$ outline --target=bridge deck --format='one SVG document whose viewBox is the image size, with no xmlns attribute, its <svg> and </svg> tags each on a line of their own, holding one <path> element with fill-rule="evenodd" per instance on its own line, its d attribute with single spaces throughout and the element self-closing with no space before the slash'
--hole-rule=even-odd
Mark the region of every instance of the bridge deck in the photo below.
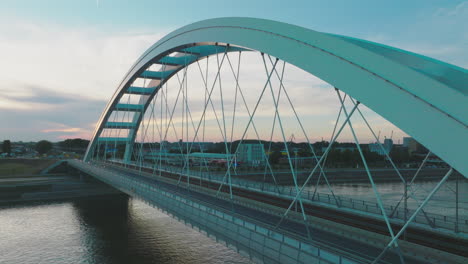
<svg viewBox="0 0 468 264">
<path fill-rule="evenodd" d="M 181 196 L 189 198 L 233 214 L 262 223 L 270 229 L 274 229 L 274 227 L 279 220 L 279 215 L 272 211 L 260 210 L 251 206 L 247 206 L 240 204 L 238 200 L 234 202 L 225 199 L 221 196 L 215 197 L 210 193 L 220 185 L 217 183 L 207 182 L 200 179 L 196 181 L 190 182 L 194 185 L 202 186 L 206 190 L 201 193 L 200 189 L 190 189 L 185 188 L 186 184 L 181 184 L 177 186 L 175 183 L 179 175 L 173 175 L 169 173 L 161 173 L 165 176 L 159 178 L 154 175 L 144 173 L 115 166 L 111 166 L 107 165 L 105 169 L 115 174 L 124 174 L 128 177 L 147 185 L 156 186 L 172 193 L 176 193 Z M 309 229 L 314 242 L 329 248 L 334 248 L 340 251 L 344 251 L 360 259 L 365 259 L 369 260 L 378 255 L 381 251 L 381 247 L 371 245 L 343 237 L 330 232 L 326 232 L 309 224 Z M 332 211 L 319 207 L 308 204 L 305 211 L 311 216 L 318 217 L 361 228 L 364 228 L 378 233 L 382 233 L 382 223 L 356 216 L 343 213 L 339 214 L 335 211 Z M 412 242 L 439 249 L 466 257 L 466 250 L 457 246 L 460 241 L 454 241 L 449 238 L 441 236 L 436 236 L 431 240 L 428 241 L 428 234 L 423 233 L 419 230 L 410 229 L 409 231 Z M 262 203 L 280 208 L 284 208 L 290 201 L 283 198 L 269 196 L 264 193 L 261 194 L 236 188 L 235 195 L 243 200 L 250 199 L 255 202 L 254 204 Z M 305 241 L 308 241 L 306 225 L 294 218 L 288 218 L 279 226 L 279 230 L 287 233 L 291 233 Z M 392 252 L 386 255 L 384 261 L 390 263 L 398 262 L 398 255 Z M 85 165 L 74 162 L 75 166 L 79 167 Z M 221 189 L 224 193 L 228 192 L 227 187 Z M 418 263 L 418 260 L 412 259 L 413 263 Z M 181 182 L 188 181 L 182 177 Z"/>
<path fill-rule="evenodd" d="M 327 208 L 333 211 L 339 209 L 340 213 L 356 215 L 376 220 L 381 224 L 382 220 L 380 208 L 376 203 L 363 200 L 345 198 L 317 192 L 315 195 L 310 191 L 304 191 L 301 195 L 303 202 L 309 204 L 313 207 Z M 154 173 L 160 176 L 171 178 L 183 182 L 187 182 L 187 178 L 190 178 L 192 183 L 196 185 L 200 184 L 208 188 L 214 189 L 218 189 L 220 184 L 227 184 L 224 175 L 215 174 L 211 172 L 195 171 L 188 171 L 172 166 L 164 166 L 160 169 L 156 169 L 144 164 L 123 164 L 117 160 L 109 163 L 128 168 L 132 168 L 150 173 Z M 427 212 L 424 211 L 413 220 L 412 227 L 426 230 L 431 232 L 437 230 L 438 233 L 443 232 L 448 236 L 458 236 L 458 234 L 453 234 L 455 230 L 468 239 L 468 219 L 462 216 L 458 220 L 451 216 Z M 248 180 L 241 178 L 232 178 L 231 183 L 236 192 L 234 195 L 250 193 L 255 193 L 254 197 L 266 195 L 270 199 L 277 200 L 282 202 L 281 206 L 287 206 L 296 195 L 296 191 L 294 187 L 286 186 L 277 186 L 271 183 L 267 183 Z M 392 222 L 399 229 L 404 223 L 404 219 L 405 215 L 403 206 L 396 208 L 388 205 L 385 209 Z M 415 211 L 411 210 L 407 210 L 407 217 Z M 387 230 L 384 226 L 381 231 L 387 235 Z M 228 193 L 227 186 L 221 190 Z"/>
</svg>

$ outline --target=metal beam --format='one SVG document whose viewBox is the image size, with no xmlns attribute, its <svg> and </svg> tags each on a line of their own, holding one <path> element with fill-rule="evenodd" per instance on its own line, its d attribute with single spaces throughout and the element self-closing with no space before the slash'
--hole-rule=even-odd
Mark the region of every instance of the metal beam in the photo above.
<svg viewBox="0 0 468 264">
<path fill-rule="evenodd" d="M 147 87 L 142 87 L 130 86 L 125 92 L 125 93 L 130 94 L 148 95 L 154 93 L 157 88 L 158 87 L 151 87 L 145 88 Z"/>
<path fill-rule="evenodd" d="M 144 105 L 138 104 L 124 104 L 118 103 L 114 108 L 114 110 L 119 111 L 129 111 L 140 112 L 144 110 Z"/>
<path fill-rule="evenodd" d="M 140 78 L 152 79 L 157 80 L 165 79 L 171 75 L 176 70 L 162 71 L 153 71 L 145 70 L 140 76 Z"/>
<path fill-rule="evenodd" d="M 104 128 L 119 129 L 131 129 L 136 127 L 136 123 L 128 122 L 107 122 L 104 127 Z"/>
<path fill-rule="evenodd" d="M 188 55 L 179 57 L 176 57 L 166 56 L 158 60 L 160 61 L 156 62 L 157 64 L 170 65 L 175 66 L 186 65 L 191 63 L 198 59 L 198 56 L 189 54 Z"/>
<path fill-rule="evenodd" d="M 284 23 L 262 19 L 246 18 L 219 18 L 197 22 L 174 31 L 153 45 L 141 56 L 124 77 L 113 98 L 102 115 L 92 139 L 99 137 L 102 126 L 109 116 L 109 112 L 121 96 L 122 90 L 126 89 L 136 78 L 141 76 L 141 70 L 156 58 L 175 51 L 179 48 L 187 54 L 193 54 L 197 51 L 204 52 L 200 46 L 206 46 L 208 51 L 214 43 L 225 43 L 260 51 L 282 59 L 340 89 L 361 102 L 409 134 L 468 178 L 468 165 L 464 151 L 468 146 L 468 141 L 464 140 L 468 137 L 468 91 L 464 85 L 468 79 L 468 71 L 462 68 L 406 51 L 362 40 L 352 41 L 348 38 L 316 31 Z M 89 159 L 94 146 L 93 142 L 89 147 L 85 159 Z M 460 80 L 454 83 L 441 81 L 446 78 Z M 399 56 L 390 56 L 387 50 Z M 451 137 L 446 137 L 449 130 Z"/>
</svg>

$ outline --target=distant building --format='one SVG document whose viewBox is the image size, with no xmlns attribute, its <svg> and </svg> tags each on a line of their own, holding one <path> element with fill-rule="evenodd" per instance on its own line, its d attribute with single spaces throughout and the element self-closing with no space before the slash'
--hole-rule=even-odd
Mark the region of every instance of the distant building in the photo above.
<svg viewBox="0 0 468 264">
<path fill-rule="evenodd" d="M 176 166 L 184 166 L 188 162 L 190 166 L 227 166 L 228 162 L 232 162 L 231 166 L 236 166 L 235 161 L 235 157 L 233 154 L 217 153 L 195 152 L 188 154 L 161 152 L 147 152 L 144 156 L 144 160 L 150 161 L 156 164 L 160 163 L 165 164 Z"/>
<path fill-rule="evenodd" d="M 409 137 L 404 137 L 403 140 L 403 146 L 406 147 L 407 147 L 408 151 L 409 154 L 421 152 L 425 152 L 426 151 L 424 147 L 425 146 L 423 146 L 413 138 Z"/>
<path fill-rule="evenodd" d="M 266 154 L 265 153 L 263 144 L 257 143 L 253 144 L 240 144 L 237 151 L 237 160 L 248 165 L 257 166 L 265 163 L 265 158 Z"/>
<path fill-rule="evenodd" d="M 385 138 L 383 144 L 382 143 L 383 148 L 381 147 L 379 142 L 369 144 L 369 151 L 376 153 L 383 156 L 390 153 L 393 147 L 393 141 L 394 140 L 390 139 Z"/>
<path fill-rule="evenodd" d="M 412 138 L 410 137 L 403 137 L 403 147 L 407 147 L 408 148 L 412 141 L 416 141 Z"/>
<path fill-rule="evenodd" d="M 236 157 L 232 154 L 220 153 L 211 153 L 196 152 L 189 154 L 190 162 L 193 165 L 202 165 L 206 166 L 211 165 L 226 166 L 230 162 L 232 167 L 233 166 L 237 166 L 235 158 Z"/>
<path fill-rule="evenodd" d="M 383 145 L 387 153 L 390 153 L 393 147 L 393 140 L 391 139 L 386 139 L 388 138 L 384 139 L 384 141 Z"/>
<path fill-rule="evenodd" d="M 369 151 L 372 152 L 376 153 L 380 155 L 385 155 L 384 149 L 382 149 L 381 145 L 380 147 L 380 143 L 376 142 L 374 143 L 370 143 L 369 146 Z"/>
</svg>

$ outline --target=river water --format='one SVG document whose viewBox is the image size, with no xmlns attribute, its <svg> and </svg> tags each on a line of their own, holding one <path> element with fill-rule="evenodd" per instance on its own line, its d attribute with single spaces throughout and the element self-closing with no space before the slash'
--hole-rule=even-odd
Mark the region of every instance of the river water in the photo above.
<svg viewBox="0 0 468 264">
<path fill-rule="evenodd" d="M 444 183 L 427 204 L 424 208 L 426 212 L 442 215 L 454 217 L 456 213 L 456 180 L 451 180 Z M 320 185 L 318 189 L 319 193 L 331 194 L 332 190 L 335 195 L 345 198 L 349 198 L 376 203 L 375 193 L 371 185 L 366 183 L 348 184 L 336 184 L 332 185 L 330 190 L 326 185 Z M 415 182 L 408 190 L 408 198 L 407 202 L 409 210 L 415 210 L 424 200 L 439 182 L 435 181 L 423 181 L 421 182 Z M 380 196 L 385 206 L 395 206 L 401 199 L 404 195 L 404 184 L 396 182 L 389 183 L 376 183 L 376 189 Z M 458 183 L 458 212 L 459 216 L 468 219 L 468 180 L 461 178 Z M 314 187 L 306 187 L 305 191 L 309 190 L 313 193 Z"/>
<path fill-rule="evenodd" d="M 29 263 L 90 263 L 103 264 L 126 263 L 166 263 L 170 264 L 197 263 L 250 263 L 248 259 L 244 257 L 177 221 L 158 210 L 147 205 L 136 199 L 126 199 L 112 197 L 112 199 L 96 199 L 68 202 L 35 204 L 35 205 L 5 207 L 0 208 L 0 263 L 4 264 Z"/>
</svg>

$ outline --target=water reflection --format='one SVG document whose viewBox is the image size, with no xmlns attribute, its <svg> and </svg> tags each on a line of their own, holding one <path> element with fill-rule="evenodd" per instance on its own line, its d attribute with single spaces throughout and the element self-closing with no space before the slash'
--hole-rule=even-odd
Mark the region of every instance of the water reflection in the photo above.
<svg viewBox="0 0 468 264">
<path fill-rule="evenodd" d="M 216 243 L 210 239 L 140 201 L 120 196 L 70 202 L 37 204 L 33 206 L 17 206 L 0 208 L 0 263 L 97 263 L 101 264 L 114 263 L 247 263 L 250 261 L 222 245 Z"/>
</svg>

